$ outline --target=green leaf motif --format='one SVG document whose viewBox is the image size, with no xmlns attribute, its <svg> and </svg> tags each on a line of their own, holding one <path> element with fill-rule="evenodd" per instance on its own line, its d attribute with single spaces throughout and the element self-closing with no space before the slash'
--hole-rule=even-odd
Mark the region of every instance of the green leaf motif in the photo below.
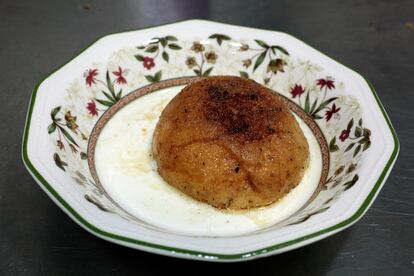
<svg viewBox="0 0 414 276">
<path fill-rule="evenodd" d="M 148 47 L 145 51 L 145 52 L 152 53 L 156 52 L 158 49 L 158 45 L 150 45 L 152 46 L 148 46 Z"/>
<path fill-rule="evenodd" d="M 144 57 L 141 55 L 135 55 L 134 57 L 139 61 L 141 62 L 144 61 Z"/>
<path fill-rule="evenodd" d="M 309 91 L 306 96 L 305 101 L 304 111 L 307 113 L 309 113 L 310 106 L 309 93 Z"/>
<path fill-rule="evenodd" d="M 56 129 L 56 124 L 55 123 L 51 123 L 48 127 L 48 134 L 49 134 L 53 133 Z"/>
<path fill-rule="evenodd" d="M 115 97 L 113 83 L 112 84 L 110 77 L 108 69 L 106 75 L 106 80 L 108 89 L 113 97 Z"/>
<path fill-rule="evenodd" d="M 161 80 L 162 75 L 162 71 L 161 70 L 157 72 L 154 77 L 155 81 L 158 82 Z"/>
<path fill-rule="evenodd" d="M 145 75 L 146 80 L 152 83 L 156 82 L 155 81 L 154 77 L 150 75 Z"/>
<path fill-rule="evenodd" d="M 162 56 L 162 57 L 168 64 L 169 60 L 169 54 L 167 52 L 163 51 Z"/>
<path fill-rule="evenodd" d="M 364 151 L 368 149 L 371 145 L 371 141 L 368 141 L 364 144 L 362 152 L 363 151 Z"/>
<path fill-rule="evenodd" d="M 232 39 L 228 36 L 223 34 L 214 34 L 209 36 L 210 39 L 216 39 L 217 43 L 221 46 L 221 45 L 224 40 L 228 40 Z"/>
<path fill-rule="evenodd" d="M 363 132 L 363 136 L 366 137 L 370 137 L 371 135 L 371 131 L 369 129 L 365 128 L 364 128 Z"/>
<path fill-rule="evenodd" d="M 356 143 L 352 143 L 350 144 L 349 144 L 347 148 L 346 147 L 345 152 L 347 152 L 353 148 L 355 144 Z"/>
<path fill-rule="evenodd" d="M 193 70 L 193 71 L 197 76 L 201 76 L 201 74 L 200 70 L 196 69 Z"/>
<path fill-rule="evenodd" d="M 311 116 L 316 120 L 324 118 L 323 117 L 317 114 L 315 114 Z"/>
<path fill-rule="evenodd" d="M 159 82 L 161 79 L 162 75 L 162 71 L 161 70 L 157 72 L 157 74 L 156 72 L 154 76 L 149 75 L 145 75 L 145 77 L 147 80 L 148 81 L 152 83 Z"/>
<path fill-rule="evenodd" d="M 317 112 L 312 112 L 315 110 L 318 99 L 314 99 L 316 100 L 314 101 L 311 108 L 310 109 L 309 113 L 313 114 L 314 113 L 316 114 Z"/>
<path fill-rule="evenodd" d="M 329 145 L 329 151 L 331 152 L 335 152 L 339 150 L 338 144 L 337 146 L 336 143 L 336 137 L 333 137 L 330 142 Z"/>
<path fill-rule="evenodd" d="M 101 104 L 105 106 L 110 107 L 113 105 L 113 102 L 108 101 L 99 99 L 97 98 L 95 98 L 96 101 Z"/>
<path fill-rule="evenodd" d="M 355 148 L 353 156 L 354 157 L 359 153 L 361 149 L 361 145 L 359 145 Z"/>
<path fill-rule="evenodd" d="M 57 167 L 58 167 L 62 170 L 65 171 L 65 166 L 68 166 L 68 164 L 62 160 L 61 160 L 60 156 L 56 153 L 54 153 L 53 158 Z"/>
<path fill-rule="evenodd" d="M 354 184 L 358 181 L 359 177 L 357 174 L 353 177 L 353 179 L 343 184 L 345 187 L 344 191 L 345 190 L 347 190 L 354 186 Z"/>
<path fill-rule="evenodd" d="M 266 56 L 266 51 L 262 52 L 256 60 L 253 70 L 253 72 L 262 64 Z"/>
<path fill-rule="evenodd" d="M 167 40 L 164 38 L 160 38 L 159 41 L 164 48 L 167 44 Z"/>
<path fill-rule="evenodd" d="M 276 46 L 278 45 L 274 46 L 271 46 L 272 50 L 275 49 L 279 50 L 280 51 L 286 55 L 289 56 L 289 52 L 284 48 L 280 46 Z"/>
<path fill-rule="evenodd" d="M 360 144 L 364 144 L 369 141 L 370 141 L 370 138 L 369 137 L 363 136 L 364 137 L 357 142 Z"/>
<path fill-rule="evenodd" d="M 348 124 L 347 126 L 347 130 L 350 130 L 352 127 L 354 123 L 353 117 Z"/>
<path fill-rule="evenodd" d="M 62 106 L 57 106 L 59 107 L 55 107 L 53 110 L 52 108 L 51 115 L 52 120 L 55 120 L 55 118 L 58 112 L 60 111 L 61 107 Z"/>
<path fill-rule="evenodd" d="M 178 39 L 174 36 L 168 35 L 170 36 L 166 36 L 165 39 L 169 41 L 178 41 Z"/>
<path fill-rule="evenodd" d="M 140 50 L 145 49 L 146 46 L 137 46 L 136 48 Z"/>
<path fill-rule="evenodd" d="M 254 40 L 257 44 L 263 48 L 268 49 L 269 47 L 269 45 L 263 41 L 261 40 L 255 39 L 257 40 Z"/>
<path fill-rule="evenodd" d="M 205 76 L 209 76 L 211 72 L 213 69 L 213 67 L 211 67 L 205 71 L 202 75 Z"/>
<path fill-rule="evenodd" d="M 79 146 L 69 133 L 62 127 L 59 127 L 60 130 L 63 134 L 70 142 L 79 147 Z"/>
<path fill-rule="evenodd" d="M 173 50 L 179 50 L 183 48 L 177 44 L 173 43 L 169 44 L 168 43 L 168 47 Z"/>
<path fill-rule="evenodd" d="M 109 98 L 109 101 L 114 102 L 115 100 L 112 96 L 105 92 L 106 91 L 101 90 L 101 91 L 105 96 L 108 100 Z"/>
<path fill-rule="evenodd" d="M 121 99 L 122 97 L 122 89 L 120 89 L 120 90 L 116 95 L 116 101 L 115 102 Z"/>
<path fill-rule="evenodd" d="M 243 78 L 248 79 L 249 77 L 248 73 L 244 71 L 239 71 L 240 76 Z"/>
<path fill-rule="evenodd" d="M 362 129 L 360 127 L 356 127 L 354 133 L 354 134 L 357 138 L 361 137 L 362 133 Z"/>
<path fill-rule="evenodd" d="M 330 146 L 335 145 L 336 141 L 336 136 L 332 138 L 329 144 L 329 147 L 332 147 Z"/>
<path fill-rule="evenodd" d="M 361 117 L 358 123 L 359 126 L 362 126 L 363 121 Z"/>
<path fill-rule="evenodd" d="M 87 154 L 84 152 L 80 152 L 80 156 L 82 160 L 88 159 L 87 158 Z"/>
</svg>

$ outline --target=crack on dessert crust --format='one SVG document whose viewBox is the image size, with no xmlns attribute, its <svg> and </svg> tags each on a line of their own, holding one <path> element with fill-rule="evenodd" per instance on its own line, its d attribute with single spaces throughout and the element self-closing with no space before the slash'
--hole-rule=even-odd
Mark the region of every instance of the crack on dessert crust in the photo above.
<svg viewBox="0 0 414 276">
<path fill-rule="evenodd" d="M 231 156 L 233 160 L 237 162 L 237 163 L 240 168 L 241 169 L 246 172 L 246 179 L 249 185 L 252 189 L 253 191 L 257 192 L 258 190 L 258 186 L 254 183 L 251 172 L 250 171 L 245 165 L 245 164 L 244 160 L 237 155 L 232 149 L 222 143 L 215 143 L 219 146 L 225 150 Z"/>
<path fill-rule="evenodd" d="M 238 165 L 240 169 L 246 172 L 246 179 L 249 185 L 252 189 L 252 190 L 257 192 L 259 190 L 257 185 L 253 182 L 252 174 L 249 169 L 245 166 L 245 164 L 244 160 L 235 153 L 232 149 L 227 146 L 223 144 L 222 138 L 218 137 L 213 137 L 211 138 L 204 138 L 193 140 L 183 144 L 179 145 L 174 145 L 171 147 L 175 148 L 179 148 L 183 149 L 191 145 L 199 143 L 212 143 L 220 147 L 225 150 Z"/>
</svg>

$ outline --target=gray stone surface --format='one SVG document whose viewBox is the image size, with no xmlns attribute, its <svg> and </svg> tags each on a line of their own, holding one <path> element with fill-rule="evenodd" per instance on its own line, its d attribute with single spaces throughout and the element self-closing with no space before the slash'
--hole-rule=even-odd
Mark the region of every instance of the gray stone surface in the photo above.
<svg viewBox="0 0 414 276">
<path fill-rule="evenodd" d="M 0 275 L 144 275 L 157 272 L 204 271 L 214 273 L 217 269 L 228 274 L 244 270 L 259 275 L 280 272 L 291 275 L 414 275 L 414 124 L 414 1 L 337 1 L 164 1 L 24 1 L 2 0 L 0 4 L 0 131 L 1 135 L 0 174 Z M 71 58 L 96 39 L 106 34 L 179 20 L 188 18 L 201 18 L 254 27 L 284 31 L 298 37 L 323 52 L 364 75 L 373 83 L 395 127 L 401 143 L 401 151 L 395 167 L 377 199 L 365 216 L 353 226 L 338 234 L 308 246 L 280 255 L 245 263 L 231 264 L 202 263 L 158 256 L 114 245 L 93 236 L 82 229 L 54 205 L 25 170 L 20 155 L 22 133 L 31 90 L 38 81 Z"/>
</svg>

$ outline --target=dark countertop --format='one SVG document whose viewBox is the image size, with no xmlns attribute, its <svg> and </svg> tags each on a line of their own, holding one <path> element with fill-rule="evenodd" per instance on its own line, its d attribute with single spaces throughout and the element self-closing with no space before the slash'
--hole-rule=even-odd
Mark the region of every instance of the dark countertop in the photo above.
<svg viewBox="0 0 414 276">
<path fill-rule="evenodd" d="M 288 275 L 318 275 L 322 274 L 341 275 L 414 275 L 414 138 L 414 50 L 414 1 L 407 0 L 391 1 L 256 1 L 90 1 L 22 1 L 2 0 L 0 4 L 0 61 L 1 65 L 0 120 L 1 141 L 0 168 L 0 275 L 102 275 L 147 274 L 151 272 L 209 271 L 214 274 L 218 269 L 229 274 L 244 269 L 260 274 L 284 271 Z M 20 155 L 22 133 L 29 99 L 33 86 L 40 80 L 98 38 L 104 35 L 188 18 L 198 18 L 254 27 L 284 31 L 297 37 L 367 77 L 374 85 L 394 125 L 401 143 L 401 151 L 395 166 L 377 199 L 364 217 L 353 226 L 333 236 L 308 246 L 279 255 L 244 263 L 230 264 L 205 263 L 169 258 L 121 247 L 96 238 L 79 227 L 54 204 L 39 187 L 24 168 Z"/>
</svg>

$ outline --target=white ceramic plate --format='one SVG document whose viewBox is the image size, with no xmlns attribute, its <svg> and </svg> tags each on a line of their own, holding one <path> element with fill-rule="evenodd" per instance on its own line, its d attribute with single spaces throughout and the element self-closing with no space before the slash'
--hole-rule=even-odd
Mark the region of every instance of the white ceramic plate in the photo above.
<svg viewBox="0 0 414 276">
<path fill-rule="evenodd" d="M 23 142 L 23 160 L 30 173 L 52 200 L 76 222 L 91 233 L 112 242 L 153 253 L 186 258 L 215 261 L 239 261 L 276 254 L 309 244 L 340 231 L 356 222 L 366 212 L 384 183 L 396 159 L 399 149 L 398 141 L 389 119 L 371 85 L 363 77 L 293 37 L 283 33 L 197 20 L 191 20 L 135 31 L 110 35 L 98 40 L 76 57 L 39 83 L 33 92 L 28 113 Z M 121 209 L 93 179 L 88 164 L 87 148 L 91 132 L 101 115 L 120 99 L 138 89 L 170 79 L 192 76 L 205 76 L 209 75 L 236 75 L 253 79 L 281 93 L 303 108 L 315 121 L 321 130 L 329 147 L 330 160 L 328 177 L 322 191 L 302 210 L 283 222 L 258 232 L 230 237 L 211 237 L 183 235 L 159 228 L 133 217 Z"/>
</svg>

